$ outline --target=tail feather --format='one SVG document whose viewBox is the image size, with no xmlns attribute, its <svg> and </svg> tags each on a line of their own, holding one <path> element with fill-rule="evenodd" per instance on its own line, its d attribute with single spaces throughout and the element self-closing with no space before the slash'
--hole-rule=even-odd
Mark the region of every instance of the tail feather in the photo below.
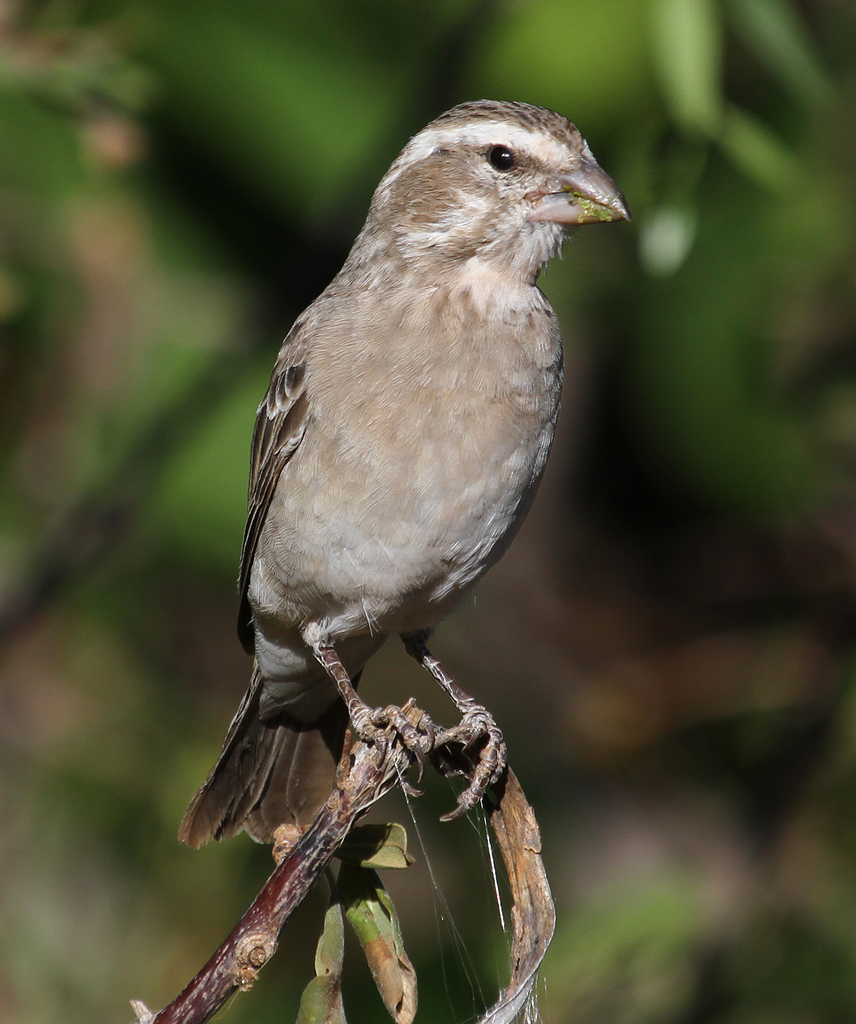
<svg viewBox="0 0 856 1024">
<path fill-rule="evenodd" d="M 273 842 L 273 831 L 281 824 L 308 825 L 324 804 L 334 785 L 336 767 L 341 755 L 348 718 L 345 704 L 339 699 L 314 723 L 304 724 L 283 713 L 264 722 L 259 718 L 259 704 L 263 680 L 255 667 L 251 683 L 231 725 L 216 765 L 190 804 L 179 829 L 179 840 L 195 848 L 212 839 L 226 839 L 245 829 L 256 842 Z"/>
</svg>

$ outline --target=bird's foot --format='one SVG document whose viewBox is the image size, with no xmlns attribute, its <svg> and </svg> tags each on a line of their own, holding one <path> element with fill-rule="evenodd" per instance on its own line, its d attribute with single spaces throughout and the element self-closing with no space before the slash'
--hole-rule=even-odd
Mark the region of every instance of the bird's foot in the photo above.
<svg viewBox="0 0 856 1024">
<path fill-rule="evenodd" d="M 351 709 L 351 718 L 354 730 L 363 741 L 385 749 L 387 744 L 398 740 L 413 755 L 418 767 L 417 781 L 421 780 L 425 769 L 427 756 L 435 746 L 435 729 L 431 718 L 410 700 L 402 707 L 395 705 L 373 708 L 363 703 Z M 404 788 L 413 795 L 417 795 L 417 791 L 405 784 Z"/>
<path fill-rule="evenodd" d="M 434 747 L 434 727 L 429 716 L 418 708 L 411 699 L 402 707 L 391 705 L 382 708 L 372 708 L 360 698 L 334 646 L 328 642 L 323 642 L 310 635 L 308 630 L 304 637 L 318 660 L 335 684 L 346 705 L 353 728 L 360 739 L 384 752 L 388 749 L 388 744 L 397 740 L 412 754 L 418 765 L 420 780 L 424 772 L 427 756 Z M 417 794 L 414 788 L 402 782 L 403 787 L 410 793 Z"/>
<path fill-rule="evenodd" d="M 480 802 L 487 788 L 499 780 L 507 764 L 507 750 L 503 735 L 494 718 L 484 706 L 472 702 L 466 709 L 458 726 L 441 731 L 435 738 L 435 749 L 451 744 L 460 744 L 466 753 L 479 746 L 478 756 L 468 787 L 459 797 L 455 810 L 441 817 L 442 821 L 450 821 L 462 817 Z"/>
</svg>

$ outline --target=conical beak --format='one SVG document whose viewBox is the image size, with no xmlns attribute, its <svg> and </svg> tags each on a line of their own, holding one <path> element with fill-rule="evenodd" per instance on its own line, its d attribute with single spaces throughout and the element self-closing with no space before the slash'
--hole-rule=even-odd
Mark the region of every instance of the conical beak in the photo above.
<svg viewBox="0 0 856 1024">
<path fill-rule="evenodd" d="M 623 195 L 614 182 L 593 159 L 584 157 L 577 171 L 559 176 L 555 181 L 555 189 L 534 198 L 534 208 L 530 220 L 570 224 L 580 224 L 631 219 L 630 211 Z"/>
</svg>

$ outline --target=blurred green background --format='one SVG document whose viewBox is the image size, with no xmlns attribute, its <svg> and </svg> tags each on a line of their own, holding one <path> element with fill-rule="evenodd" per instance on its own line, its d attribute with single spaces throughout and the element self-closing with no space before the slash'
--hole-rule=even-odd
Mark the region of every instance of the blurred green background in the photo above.
<svg viewBox="0 0 856 1024">
<path fill-rule="evenodd" d="M 160 1009 L 207 959 L 270 871 L 269 853 L 243 837 L 193 853 L 174 840 L 183 809 L 211 766 L 250 669 L 233 633 L 251 424 L 282 335 L 341 265 L 381 174 L 409 136 L 454 102 L 486 96 L 545 104 L 571 117 L 629 198 L 634 223 L 583 229 L 541 281 L 563 321 L 568 371 L 560 434 L 538 502 L 512 551 L 438 633 L 434 650 L 505 727 L 512 761 L 539 816 L 560 918 L 541 997 L 548 1023 L 837 1022 L 856 1018 L 856 14 L 852 0 L 445 0 L 427 5 L 380 0 L 136 0 L 1 2 L 0 13 L 0 1019 L 11 1024 L 129 1021 L 132 996 Z M 392 798 L 378 813 L 408 823 L 418 865 L 388 879 L 420 979 L 422 1022 L 470 1021 L 496 994 L 503 952 L 478 823 L 437 824 L 454 795 L 431 779 L 415 813 L 441 896 L 436 895 L 406 807 Z M 222 1015 L 233 1023 L 292 1021 L 324 910 L 320 894 L 299 913 L 255 989 Z M 452 714 L 397 645 L 389 645 L 366 674 L 366 694 L 379 702 L 415 694 L 442 722 Z M 351 948 L 344 1001 L 353 1024 L 385 1019 L 358 950 Z"/>
</svg>

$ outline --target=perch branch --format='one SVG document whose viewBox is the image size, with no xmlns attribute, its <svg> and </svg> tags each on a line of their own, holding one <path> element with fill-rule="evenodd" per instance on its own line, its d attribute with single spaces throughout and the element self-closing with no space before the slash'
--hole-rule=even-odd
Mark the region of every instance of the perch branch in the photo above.
<svg viewBox="0 0 856 1024">
<path fill-rule="evenodd" d="M 132 1002 L 139 1024 L 205 1024 L 235 992 L 248 989 L 275 951 L 282 927 L 315 883 L 364 811 L 402 780 L 414 757 L 398 742 L 383 749 L 357 741 L 340 770 L 337 785 L 321 812 L 290 853 L 282 860 L 242 919 L 199 973 L 169 1005 L 156 1014 L 137 1001 Z M 509 769 L 493 788 L 487 815 L 496 836 L 510 884 L 512 929 L 511 972 L 508 988 L 478 1024 L 511 1024 L 531 996 L 539 967 L 553 933 L 555 912 L 540 854 L 540 832 L 533 813 L 515 776 Z M 436 751 L 431 759 L 443 775 L 471 775 L 475 765 L 469 755 L 455 747 Z M 422 714 L 411 706 L 409 713 Z"/>
<path fill-rule="evenodd" d="M 410 766 L 411 755 L 398 744 L 391 744 L 384 750 L 358 742 L 350 753 L 350 768 L 339 780 L 327 803 L 294 848 L 277 867 L 250 907 L 217 951 L 183 991 L 166 1007 L 157 1014 L 149 1014 L 140 1003 L 133 1004 L 141 1024 L 202 1024 L 210 1019 L 236 991 L 249 989 L 259 971 L 275 952 L 278 936 L 286 921 L 306 896 L 360 816 L 396 784 Z"/>
</svg>

